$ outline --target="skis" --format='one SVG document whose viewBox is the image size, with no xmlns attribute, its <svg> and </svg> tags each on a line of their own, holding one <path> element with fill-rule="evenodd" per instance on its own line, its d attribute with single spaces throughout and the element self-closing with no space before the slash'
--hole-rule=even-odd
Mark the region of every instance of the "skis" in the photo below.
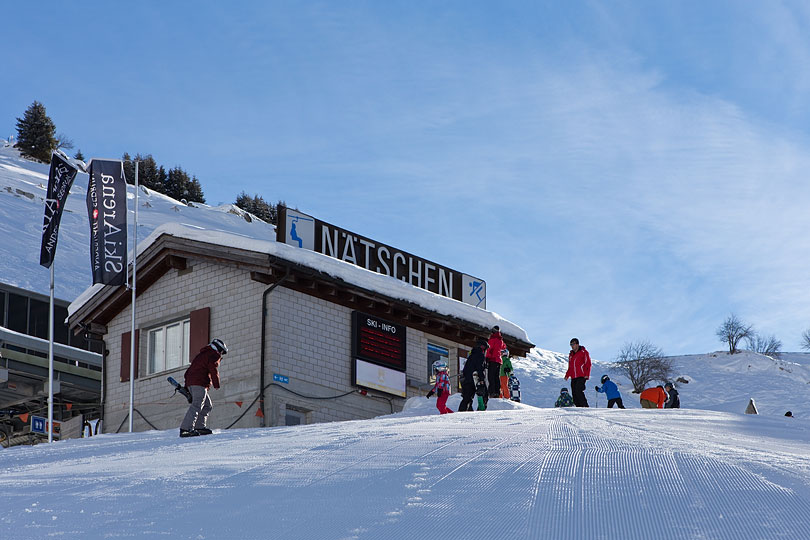
<svg viewBox="0 0 810 540">
<path fill-rule="evenodd" d="M 192 401 L 192 397 L 190 391 L 185 387 L 180 385 L 173 377 L 169 376 L 166 380 L 175 387 L 175 393 L 179 392 L 186 398 L 189 403 L 193 402 Z"/>
</svg>

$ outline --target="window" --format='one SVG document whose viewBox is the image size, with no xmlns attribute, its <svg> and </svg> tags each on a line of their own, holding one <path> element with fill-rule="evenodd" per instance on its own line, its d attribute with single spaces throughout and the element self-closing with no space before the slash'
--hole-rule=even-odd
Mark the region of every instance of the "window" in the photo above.
<svg viewBox="0 0 810 540">
<path fill-rule="evenodd" d="M 285 405 L 285 425 L 288 426 L 298 425 L 302 425 L 307 423 L 307 415 L 306 411 L 297 407 L 290 405 Z"/>
<path fill-rule="evenodd" d="M 189 355 L 190 329 L 190 319 L 179 320 L 159 327 L 153 328 L 148 331 L 148 353 L 147 374 L 158 373 L 176 368 L 188 363 Z"/>
<path fill-rule="evenodd" d="M 7 327 L 11 330 L 25 334 L 28 334 L 28 298 L 24 296 L 18 295 L 13 293 L 9 293 L 8 304 L 8 320 Z"/>
<path fill-rule="evenodd" d="M 29 312 L 29 326 L 28 333 L 33 336 L 45 339 L 49 339 L 49 318 L 50 304 L 30 297 L 29 302 L 30 309 Z M 60 323 L 55 318 L 54 323 L 55 330 Z"/>
<path fill-rule="evenodd" d="M 431 383 L 435 383 L 436 379 L 436 374 L 432 367 L 435 361 L 442 360 L 449 366 L 449 350 L 445 347 L 429 343 L 427 345 L 427 357 L 428 381 Z"/>
<path fill-rule="evenodd" d="M 0 326 L 6 327 L 6 291 L 0 291 Z"/>
</svg>

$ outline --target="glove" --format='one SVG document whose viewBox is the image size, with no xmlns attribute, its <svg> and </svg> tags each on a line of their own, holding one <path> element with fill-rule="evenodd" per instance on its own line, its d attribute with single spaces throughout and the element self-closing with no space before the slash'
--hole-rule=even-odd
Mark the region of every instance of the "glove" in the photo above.
<svg viewBox="0 0 810 540">
<path fill-rule="evenodd" d="M 597 392 L 599 391 L 599 386 L 596 386 L 594 387 Z"/>
<path fill-rule="evenodd" d="M 427 399 L 428 397 L 428 399 L 433 396 L 434 392 L 432 389 L 426 396 Z"/>
<path fill-rule="evenodd" d="M 442 397 L 443 393 L 443 389 L 439 388 L 437 391 L 437 395 L 438 397 Z"/>
</svg>

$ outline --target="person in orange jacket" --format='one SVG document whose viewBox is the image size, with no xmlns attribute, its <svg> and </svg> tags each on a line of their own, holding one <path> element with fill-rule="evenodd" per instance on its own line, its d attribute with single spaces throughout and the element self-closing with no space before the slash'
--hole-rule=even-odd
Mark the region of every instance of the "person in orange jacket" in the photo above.
<svg viewBox="0 0 810 540">
<path fill-rule="evenodd" d="M 640 395 L 640 401 L 642 408 L 663 408 L 667 399 L 667 395 L 664 389 L 661 385 L 655 386 L 657 387 L 645 389 Z"/>
</svg>

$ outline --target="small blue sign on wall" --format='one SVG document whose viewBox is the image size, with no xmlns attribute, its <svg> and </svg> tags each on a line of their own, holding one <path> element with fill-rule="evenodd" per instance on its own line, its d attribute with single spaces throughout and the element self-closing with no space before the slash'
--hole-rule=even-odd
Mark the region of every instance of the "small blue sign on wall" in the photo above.
<svg viewBox="0 0 810 540">
<path fill-rule="evenodd" d="M 289 377 L 274 373 L 273 376 L 273 380 L 279 382 L 286 384 L 290 383 L 289 382 Z"/>
<path fill-rule="evenodd" d="M 44 418 L 36 416 L 31 416 L 31 431 L 34 433 L 46 434 L 47 418 Z"/>
</svg>

